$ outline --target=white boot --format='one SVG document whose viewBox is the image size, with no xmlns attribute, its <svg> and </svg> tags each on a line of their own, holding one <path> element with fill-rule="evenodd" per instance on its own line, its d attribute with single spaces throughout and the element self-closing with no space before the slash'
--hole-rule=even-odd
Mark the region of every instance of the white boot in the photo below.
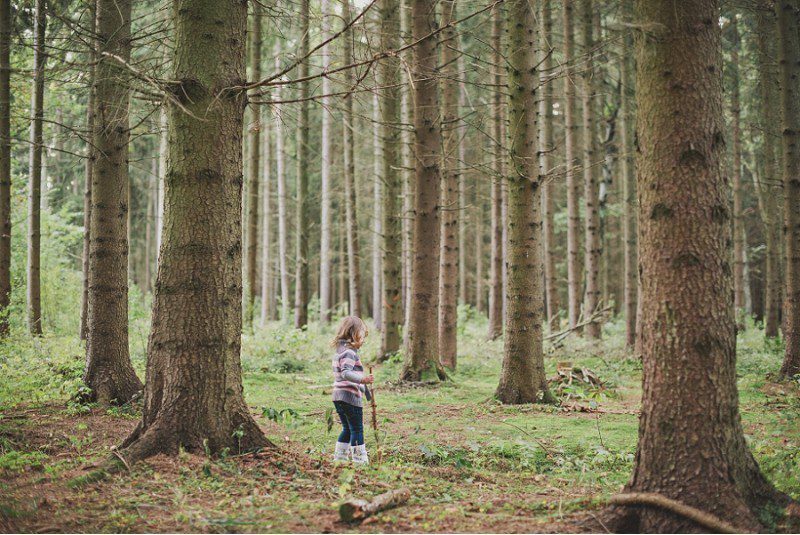
<svg viewBox="0 0 800 535">
<path fill-rule="evenodd" d="M 337 442 L 335 447 L 334 458 L 333 457 L 334 462 L 339 461 L 348 461 L 350 458 L 350 447 L 349 443 L 345 443 Z"/>
<path fill-rule="evenodd" d="M 353 464 L 365 465 L 369 463 L 367 451 L 365 445 L 358 445 L 352 447 L 351 451 Z"/>
</svg>

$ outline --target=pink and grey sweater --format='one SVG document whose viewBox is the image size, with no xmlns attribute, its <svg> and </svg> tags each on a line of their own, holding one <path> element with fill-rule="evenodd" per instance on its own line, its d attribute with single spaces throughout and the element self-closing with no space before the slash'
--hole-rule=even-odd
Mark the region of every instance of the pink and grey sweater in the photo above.
<svg viewBox="0 0 800 535">
<path fill-rule="evenodd" d="M 363 368 L 359 357 L 357 351 L 344 342 L 340 342 L 332 359 L 332 363 L 334 379 L 333 390 L 333 401 L 341 401 L 355 406 L 362 407 L 362 393 L 365 387 L 360 384 L 363 377 Z"/>
</svg>

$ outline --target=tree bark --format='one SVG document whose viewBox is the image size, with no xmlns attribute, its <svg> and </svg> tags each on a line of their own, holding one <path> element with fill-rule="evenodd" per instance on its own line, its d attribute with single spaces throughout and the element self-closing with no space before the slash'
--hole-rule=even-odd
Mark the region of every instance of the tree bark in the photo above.
<svg viewBox="0 0 800 535">
<path fill-rule="evenodd" d="M 383 204 L 382 199 L 385 179 L 383 173 L 383 144 L 381 138 L 381 123 L 379 95 L 376 91 L 373 95 L 373 123 L 372 127 L 374 152 L 373 157 L 373 213 L 372 248 L 372 316 L 375 327 L 379 332 L 382 328 L 382 245 L 383 221 L 382 212 Z"/>
<path fill-rule="evenodd" d="M 507 0 L 505 5 L 507 40 L 505 52 L 509 88 L 508 119 L 509 172 L 507 176 L 508 194 L 508 246 L 507 269 L 508 275 L 506 328 L 503 364 L 496 396 L 502 403 L 515 404 L 554 401 L 548 390 L 544 367 L 542 331 L 544 308 L 542 250 L 541 178 L 538 172 L 537 128 L 538 124 L 537 89 L 539 84 L 535 9 L 528 0 Z"/>
<path fill-rule="evenodd" d="M 382 304 L 381 357 L 386 358 L 399 350 L 401 341 L 400 329 L 403 322 L 402 281 L 402 205 L 401 200 L 403 176 L 405 172 L 401 167 L 400 148 L 401 140 L 399 99 L 401 90 L 398 86 L 401 79 L 401 64 L 399 58 L 388 58 L 378 65 L 379 86 L 383 87 L 380 96 L 382 143 L 383 210 L 382 241 Z M 397 49 L 400 41 L 398 37 L 400 27 L 399 0 L 382 0 L 379 4 L 381 19 L 381 50 Z"/>
<path fill-rule="evenodd" d="M 729 25 L 729 31 L 731 35 L 730 73 L 731 79 L 730 113 L 732 125 L 732 142 L 733 216 L 733 269 L 734 291 L 734 306 L 738 320 L 746 313 L 745 306 L 745 236 L 743 208 L 744 201 L 743 197 L 742 168 L 741 156 L 742 152 L 741 129 L 741 119 L 739 77 L 739 49 L 741 45 L 739 34 L 736 14 L 733 12 Z"/>
<path fill-rule="evenodd" d="M 411 99 L 412 95 L 411 84 L 411 75 L 404 68 L 406 83 L 401 91 L 401 122 L 404 127 L 401 133 L 401 163 L 403 171 L 403 214 L 402 218 L 403 244 L 402 256 L 403 262 L 402 274 L 403 278 L 403 312 L 405 329 L 404 334 L 404 345 L 407 344 L 408 329 L 410 310 L 412 275 L 414 191 L 413 132 L 413 113 Z M 411 17 L 410 0 L 400 0 L 400 31 L 404 45 L 411 42 Z M 414 59 L 404 57 L 407 65 Z"/>
<path fill-rule="evenodd" d="M 458 233 L 458 304 L 466 305 L 468 301 L 467 264 L 467 226 L 468 219 L 467 214 L 466 188 L 467 155 L 467 126 L 463 118 L 459 117 L 457 134 L 458 138 L 458 162 L 462 170 L 459 174 L 458 187 L 459 220 Z M 467 91 L 465 57 L 462 53 L 458 58 L 458 69 L 460 81 L 459 86 L 459 115 L 463 114 L 467 107 Z"/>
<path fill-rule="evenodd" d="M 260 184 L 261 162 L 261 114 L 259 105 L 252 105 L 251 109 L 252 123 L 249 129 L 249 143 L 250 155 L 249 178 L 247 182 L 248 199 L 247 208 L 247 241 L 245 270 L 247 287 L 245 305 L 245 326 L 253 327 L 255 300 L 257 292 L 257 266 L 259 235 Z M 256 80 L 261 80 L 261 58 L 263 15 L 261 4 L 253 3 L 252 30 L 250 38 L 251 79 Z"/>
<path fill-rule="evenodd" d="M 295 317 L 295 328 L 302 328 L 308 323 L 309 271 L 310 206 L 308 189 L 309 171 L 309 91 L 311 91 L 307 80 L 299 83 L 299 114 L 296 149 L 297 150 L 296 237 Z M 300 47 L 298 53 L 300 58 L 307 58 L 310 47 L 309 24 L 309 0 L 300 0 Z M 303 59 L 298 66 L 298 78 L 305 79 L 309 73 L 309 59 Z"/>
<path fill-rule="evenodd" d="M 764 478 L 746 444 L 738 408 L 735 361 L 736 339 L 730 259 L 731 220 L 729 190 L 721 169 L 724 143 L 719 6 L 717 0 L 702 0 L 677 15 L 673 5 L 657 0 L 637 0 L 636 27 L 649 29 L 636 34 L 639 204 L 643 367 L 643 395 L 638 445 L 633 474 L 625 492 L 656 493 L 723 518 L 744 531 L 761 531 L 757 509 L 780 496 Z M 685 518 L 661 509 L 633 508 L 614 529 L 641 532 L 700 532 L 706 529 Z"/>
<path fill-rule="evenodd" d="M 458 45 L 455 27 L 449 25 L 456 17 L 456 0 L 441 0 L 442 17 L 441 24 L 446 29 L 442 32 L 441 63 L 441 84 L 442 108 L 441 115 L 443 135 L 442 156 L 441 222 L 439 280 L 439 307 L 438 328 L 440 348 L 439 352 L 441 364 L 451 370 L 456 369 L 457 359 L 457 316 L 459 253 L 458 231 L 460 211 L 458 185 L 459 181 L 458 138 L 460 130 L 458 102 L 458 76 L 456 50 Z"/>
<path fill-rule="evenodd" d="M 245 81 L 246 3 L 236 1 L 184 0 L 175 12 L 175 44 L 171 92 L 191 114 L 169 103 L 169 168 L 167 175 L 162 262 L 159 266 L 148 349 L 147 376 L 142 421 L 124 443 L 121 454 L 131 462 L 158 453 L 177 454 L 179 449 L 216 454 L 228 449 L 234 453 L 258 449 L 270 445 L 248 411 L 243 395 L 240 359 L 242 316 L 242 277 L 241 226 L 243 117 L 247 93 L 228 89 Z"/>
<path fill-rule="evenodd" d="M 574 4 L 576 0 L 563 0 L 564 65 L 565 69 L 564 84 L 564 115 L 567 200 L 568 223 L 567 228 L 567 263 L 569 328 L 574 329 L 579 323 L 581 311 L 580 287 L 581 283 L 580 249 L 579 245 L 580 231 L 580 212 L 579 208 L 580 192 L 580 185 L 575 172 L 577 161 L 576 151 L 578 127 L 575 120 L 576 112 L 575 69 L 573 64 L 575 60 L 574 27 Z"/>
<path fill-rule="evenodd" d="M 357 190 L 355 172 L 354 149 L 354 124 L 353 101 L 352 93 L 348 92 L 344 98 L 344 109 L 343 132 L 344 156 L 345 208 L 349 291 L 349 315 L 361 316 L 361 279 L 358 223 L 357 212 Z M 347 65 L 353 62 L 353 45 L 354 36 L 351 28 L 343 34 L 343 64 Z M 344 0 L 342 4 L 342 12 L 343 24 L 347 25 L 351 20 L 351 13 L 350 0 Z M 353 88 L 356 82 L 355 75 L 352 69 L 347 69 L 346 74 L 346 84 L 347 88 Z"/>
<path fill-rule="evenodd" d="M 414 60 L 412 64 L 414 117 L 415 188 L 414 203 L 411 297 L 405 361 L 401 372 L 401 379 L 407 381 L 418 381 L 431 378 L 446 378 L 439 362 L 439 345 L 437 325 L 440 231 L 439 196 L 441 185 L 441 143 L 439 99 L 437 89 L 437 67 L 438 59 L 436 38 L 423 39 L 437 28 L 435 4 L 424 0 L 411 0 L 413 40 L 418 43 L 414 48 Z"/>
<path fill-rule="evenodd" d="M 582 42 L 584 56 L 588 59 L 582 73 L 582 127 L 584 198 L 584 209 L 585 213 L 584 228 L 585 290 L 584 295 L 583 314 L 585 319 L 592 318 L 599 305 L 601 292 L 599 279 L 602 245 L 600 233 L 600 216 L 598 202 L 598 183 L 595 168 L 595 161 L 598 157 L 597 150 L 597 130 L 595 120 L 597 116 L 597 97 L 593 69 L 594 43 L 593 20 L 593 7 L 592 0 L 581 0 L 582 16 Z M 588 338 L 597 339 L 601 337 L 601 325 L 599 321 L 592 321 L 585 326 L 584 331 Z"/>
<path fill-rule="evenodd" d="M 494 141 L 491 199 L 491 253 L 489 295 L 489 327 L 488 338 L 492 340 L 501 336 L 503 327 L 503 245 L 504 225 L 503 200 L 504 154 L 502 122 L 503 118 L 503 78 L 501 73 L 504 63 L 502 54 L 503 10 L 501 3 L 493 8 L 492 44 L 494 52 L 493 57 L 494 82 L 495 88 L 492 97 L 492 134 Z"/>
<path fill-rule="evenodd" d="M 89 51 L 88 55 L 90 60 L 88 86 L 88 94 L 86 110 L 87 128 L 89 135 L 89 141 L 86 148 L 85 177 L 83 203 L 83 221 L 84 227 L 82 247 L 82 289 L 81 312 L 79 335 L 81 340 L 86 340 L 88 335 L 89 283 L 90 231 L 91 225 L 91 197 L 94 163 L 97 157 L 91 137 L 94 131 L 95 101 L 95 87 L 96 73 L 95 69 L 96 57 L 96 40 L 93 36 L 89 42 Z M 92 36 L 96 35 L 96 0 L 89 0 L 88 4 Z M 160 229 L 157 228 L 157 240 Z"/>
<path fill-rule="evenodd" d="M 797 16 L 800 5 L 799 0 L 777 0 L 775 4 L 779 40 L 778 53 L 780 80 L 780 98 L 783 156 L 784 214 L 785 254 L 786 258 L 785 337 L 785 356 L 780 372 L 782 376 L 789 377 L 800 373 L 800 145 L 800 50 L 800 33 Z"/>
<path fill-rule="evenodd" d="M 44 102 L 46 50 L 45 36 L 46 30 L 46 9 L 45 0 L 36 0 L 35 6 L 33 44 L 34 52 L 34 69 L 33 86 L 31 94 L 30 159 L 28 242 L 27 275 L 27 310 L 29 332 L 34 335 L 42 335 L 41 300 L 40 248 L 41 234 L 40 224 L 41 216 L 41 189 L 43 146 L 43 112 Z"/>
<path fill-rule="evenodd" d="M 290 287 L 288 261 L 288 230 L 287 199 L 285 165 L 285 150 L 282 106 L 276 104 L 275 108 L 276 163 L 278 208 L 278 228 L 280 279 L 281 295 L 281 310 L 280 319 L 286 324 L 289 320 L 290 294 Z M 275 69 L 280 71 L 280 41 L 277 41 L 275 47 Z M 275 100 L 280 101 L 282 97 L 282 89 L 279 84 L 274 90 Z"/>
<path fill-rule="evenodd" d="M 323 96 L 321 100 L 322 111 L 321 130 L 321 175 L 320 272 L 320 322 L 326 324 L 330 322 L 331 316 L 331 250 L 332 246 L 331 237 L 331 187 L 332 135 L 331 131 L 332 121 L 331 97 Z M 330 16 L 330 0 L 321 0 L 321 38 L 326 41 L 331 35 Z M 331 58 L 330 45 L 324 45 L 321 51 L 323 72 L 331 66 Z M 322 80 L 321 90 L 323 95 L 331 94 L 331 79 L 326 75 Z"/>
<path fill-rule="evenodd" d="M 637 257 L 637 220 L 636 213 L 637 207 L 636 178 L 634 170 L 634 152 L 632 128 L 634 117 L 631 104 L 635 94 L 631 56 L 632 48 L 632 36 L 628 33 L 625 37 L 619 65 L 621 82 L 620 137 L 622 152 L 621 158 L 622 168 L 623 196 L 624 286 L 623 290 L 624 296 L 625 338 L 627 348 L 634 349 L 636 343 L 638 282 Z M 631 2 L 626 2 L 626 6 L 628 10 Z"/>
<path fill-rule="evenodd" d="M 93 135 L 95 158 L 92 175 L 89 265 L 89 300 L 86 362 L 82 381 L 91 389 L 91 398 L 102 405 L 127 403 L 143 388 L 130 363 L 128 340 L 128 221 L 129 199 L 128 146 L 130 136 L 129 125 L 129 71 L 113 55 L 127 62 L 131 56 L 131 0 L 98 0 L 96 6 L 96 21 L 98 48 L 95 89 L 95 113 Z"/>
<path fill-rule="evenodd" d="M 11 0 L 0 0 L 0 337 L 7 336 L 9 329 L 8 308 L 10 304 L 11 290 L 11 230 L 12 226 L 11 213 L 11 148 L 10 115 L 11 98 L 10 81 L 11 68 L 10 61 L 10 48 L 12 24 Z"/>
<path fill-rule="evenodd" d="M 551 174 L 552 162 L 551 156 L 555 149 L 553 130 L 553 81 L 554 77 L 552 51 L 552 9 L 551 0 L 542 0 L 541 5 L 541 24 L 540 51 L 544 56 L 541 61 L 541 87 L 540 114 L 541 120 L 539 150 L 539 173 L 542 193 L 543 229 L 542 237 L 544 261 L 544 279 L 547 323 L 551 332 L 556 332 L 559 327 L 559 318 L 560 301 L 558 291 L 558 281 L 556 265 L 554 219 L 555 206 L 554 199 L 555 187 L 554 178 Z"/>
<path fill-rule="evenodd" d="M 143 262 L 144 266 L 143 273 L 143 296 L 151 291 L 151 264 L 152 246 L 153 242 L 152 237 L 152 224 L 154 216 L 154 207 L 157 202 L 158 162 L 157 158 L 151 158 L 151 171 L 147 179 L 145 229 Z"/>
<path fill-rule="evenodd" d="M 261 239 L 261 278 L 262 282 L 261 291 L 261 304 L 260 325 L 263 329 L 269 320 L 273 318 L 274 312 L 272 276 L 272 229 L 271 178 L 271 137 L 270 120 L 262 121 L 264 128 L 264 158 L 262 188 L 262 205 L 261 216 L 262 220 Z"/>
</svg>

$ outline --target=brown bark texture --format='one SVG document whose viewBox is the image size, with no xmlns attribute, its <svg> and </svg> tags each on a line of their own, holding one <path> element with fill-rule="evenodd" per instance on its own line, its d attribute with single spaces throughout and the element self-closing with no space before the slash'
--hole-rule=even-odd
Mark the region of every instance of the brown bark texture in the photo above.
<svg viewBox="0 0 800 535">
<path fill-rule="evenodd" d="M 502 88 L 503 80 L 502 71 L 504 63 L 502 54 L 503 14 L 502 4 L 493 7 L 492 45 L 494 52 L 494 83 L 497 90 L 493 93 L 492 112 L 493 160 L 491 194 L 491 226 L 489 300 L 489 325 L 488 338 L 493 340 L 501 336 L 503 328 L 503 206 L 503 190 L 504 160 L 505 156 L 503 144 L 503 95 Z"/>
<path fill-rule="evenodd" d="M 242 227 L 241 210 L 243 179 L 242 156 L 243 117 L 247 94 L 229 88 L 241 85 L 245 78 L 246 4 L 235 0 L 182 0 L 181 9 L 174 11 L 175 42 L 171 92 L 190 113 L 185 112 L 173 103 L 169 104 L 169 166 L 166 177 L 163 243 L 155 290 L 142 421 L 124 443 L 120 453 L 131 462 L 159 453 L 176 455 L 181 447 L 191 452 L 236 453 L 267 447 L 269 443 L 250 414 L 243 396 L 240 357 L 242 320 Z"/>
<path fill-rule="evenodd" d="M 296 182 L 297 186 L 296 199 L 296 261 L 294 324 L 297 329 L 304 327 L 308 321 L 309 275 L 310 204 L 309 199 L 309 101 L 310 87 L 308 81 L 301 81 L 299 85 L 299 115 L 297 127 L 297 167 Z M 297 77 L 303 79 L 309 75 L 309 62 L 308 57 L 310 46 L 309 23 L 309 0 L 300 0 L 300 39 L 299 57 L 304 59 L 299 63 Z"/>
<path fill-rule="evenodd" d="M 650 31 L 636 33 L 639 209 L 643 369 L 643 398 L 634 471 L 626 491 L 659 494 L 725 519 L 741 530 L 759 530 L 758 509 L 779 496 L 761 473 L 745 441 L 738 406 L 732 276 L 730 249 L 731 215 L 728 184 L 721 170 L 725 150 L 721 66 L 721 32 L 718 25 L 719 5 L 716 0 L 695 1 L 693 9 L 676 13 L 673 5 L 656 0 L 637 0 L 636 25 Z M 658 508 L 626 508 L 627 516 L 615 529 L 642 532 L 698 532 L 706 529 L 685 518 Z"/>
<path fill-rule="evenodd" d="M 638 273 L 637 240 L 637 206 L 636 179 L 634 164 L 633 124 L 635 119 L 632 108 L 634 97 L 634 68 L 631 55 L 633 45 L 632 36 L 628 33 L 623 42 L 623 53 L 620 59 L 621 95 L 620 120 L 620 133 L 623 197 L 624 285 L 623 283 L 626 348 L 635 349 L 637 326 Z M 630 7 L 630 1 L 625 4 Z"/>
<path fill-rule="evenodd" d="M 10 80 L 11 0 L 0 0 L 0 337 L 5 335 L 9 332 L 8 310 L 11 294 L 11 230 L 12 226 L 11 213 L 11 149 L 10 126 L 10 109 L 11 101 Z"/>
<path fill-rule="evenodd" d="M 252 328 L 255 309 L 255 300 L 257 293 L 257 265 L 259 237 L 260 184 L 261 164 L 261 114 L 259 105 L 253 105 L 251 109 L 252 123 L 249 128 L 249 145 L 250 155 L 249 178 L 247 182 L 248 201 L 247 206 L 247 239 L 245 271 L 246 275 L 245 324 Z M 252 23 L 252 30 L 250 34 L 250 45 L 251 79 L 258 81 L 261 77 L 261 67 L 262 29 L 263 13 L 261 5 L 257 2 L 253 4 Z"/>
</svg>

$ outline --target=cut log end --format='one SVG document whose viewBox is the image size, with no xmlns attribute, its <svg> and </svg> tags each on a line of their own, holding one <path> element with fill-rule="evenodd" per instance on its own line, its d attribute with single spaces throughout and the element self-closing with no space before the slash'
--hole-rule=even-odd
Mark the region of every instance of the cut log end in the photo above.
<svg viewBox="0 0 800 535">
<path fill-rule="evenodd" d="M 408 488 L 400 488 L 376 496 L 371 500 L 356 499 L 348 500 L 342 503 L 339 508 L 340 517 L 342 521 L 350 523 L 359 522 L 376 513 L 396 507 L 403 504 L 409 500 L 410 496 L 410 492 Z"/>
</svg>

